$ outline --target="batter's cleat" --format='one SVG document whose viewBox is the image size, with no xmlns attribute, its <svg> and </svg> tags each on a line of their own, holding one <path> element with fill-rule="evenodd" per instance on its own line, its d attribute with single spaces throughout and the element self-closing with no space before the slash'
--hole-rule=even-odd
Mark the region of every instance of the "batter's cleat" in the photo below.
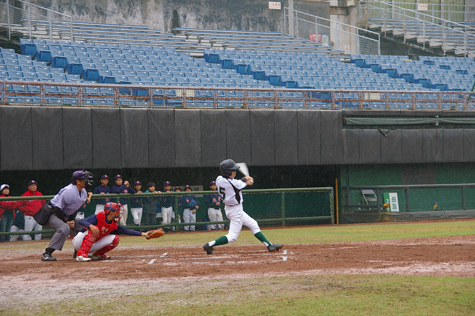
<svg viewBox="0 0 475 316">
<path fill-rule="evenodd" d="M 203 247 L 203 248 L 207 253 L 209 255 L 215 254 L 213 252 L 213 248 L 211 245 L 210 247 L 208 243 L 206 243 Z"/>
<path fill-rule="evenodd" d="M 92 255 L 91 258 L 93 261 L 104 260 L 110 260 L 111 258 L 111 257 L 104 254 L 102 255 Z"/>
<path fill-rule="evenodd" d="M 82 256 L 83 255 L 80 255 L 76 257 L 76 261 L 80 262 L 84 262 L 91 261 L 91 258 Z"/>
<path fill-rule="evenodd" d="M 41 257 L 41 260 L 44 261 L 56 261 L 56 258 L 52 256 L 53 255 L 47 253 L 43 253 Z"/>
<path fill-rule="evenodd" d="M 268 246 L 267 247 L 268 251 L 270 252 L 279 251 L 283 246 L 283 244 L 273 244 Z"/>
</svg>

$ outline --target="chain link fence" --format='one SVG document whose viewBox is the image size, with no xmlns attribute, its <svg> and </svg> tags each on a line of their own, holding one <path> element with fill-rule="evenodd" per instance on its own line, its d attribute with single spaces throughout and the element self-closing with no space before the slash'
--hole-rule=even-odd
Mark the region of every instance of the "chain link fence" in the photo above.
<svg viewBox="0 0 475 316">
<path fill-rule="evenodd" d="M 146 231 L 160 227 L 169 232 L 211 230 L 227 230 L 229 222 L 226 218 L 223 204 L 218 208 L 223 217 L 223 221 L 210 221 L 213 217 L 210 209 L 216 209 L 216 191 L 192 191 L 190 192 L 160 193 L 152 193 L 93 195 L 90 202 L 86 204 L 78 211 L 76 219 L 85 218 L 103 210 L 104 204 L 108 202 L 120 202 L 126 210 L 122 219 L 120 225 L 133 230 Z M 333 187 L 318 188 L 280 189 L 258 190 L 243 190 L 243 203 L 244 211 L 259 222 L 260 227 L 275 227 L 324 224 L 334 224 L 334 208 Z M 54 196 L 43 196 L 41 197 L 6 197 L 0 198 L 0 241 L 33 240 L 38 240 L 51 238 L 54 232 L 47 226 L 41 226 L 36 223 L 32 216 Z M 187 212 L 195 210 L 196 220 L 189 221 Z"/>
</svg>

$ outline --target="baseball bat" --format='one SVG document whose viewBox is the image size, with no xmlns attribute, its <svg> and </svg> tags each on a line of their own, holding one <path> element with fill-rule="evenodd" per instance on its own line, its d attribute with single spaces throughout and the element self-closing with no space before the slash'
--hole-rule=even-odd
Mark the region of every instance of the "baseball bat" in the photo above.
<svg viewBox="0 0 475 316">
<path fill-rule="evenodd" d="M 236 163 L 236 165 L 240 167 L 239 170 L 244 176 L 250 176 L 249 173 L 248 167 L 247 167 L 246 163 Z"/>
</svg>

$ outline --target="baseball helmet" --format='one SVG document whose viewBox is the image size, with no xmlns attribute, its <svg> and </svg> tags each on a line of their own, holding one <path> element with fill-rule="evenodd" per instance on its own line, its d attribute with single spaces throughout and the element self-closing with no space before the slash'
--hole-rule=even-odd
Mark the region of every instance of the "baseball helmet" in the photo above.
<svg viewBox="0 0 475 316">
<path fill-rule="evenodd" d="M 107 216 L 110 212 L 111 211 L 115 211 L 116 213 L 114 219 L 118 223 L 122 215 L 123 210 L 123 206 L 119 203 L 117 203 L 109 202 L 104 205 L 104 212 Z"/>
<path fill-rule="evenodd" d="M 220 169 L 221 175 L 224 177 L 230 177 L 233 171 L 237 171 L 240 167 L 236 165 L 234 161 L 231 159 L 226 159 L 220 163 Z"/>
<path fill-rule="evenodd" d="M 76 182 L 76 180 L 86 180 L 86 189 L 88 190 L 92 187 L 93 181 L 93 174 L 90 172 L 86 170 L 77 170 L 79 171 L 75 171 L 72 176 L 71 183 L 75 184 Z"/>
<path fill-rule="evenodd" d="M 197 201 L 193 199 L 191 200 L 190 200 L 188 204 L 191 208 L 195 208 L 197 204 Z"/>
</svg>

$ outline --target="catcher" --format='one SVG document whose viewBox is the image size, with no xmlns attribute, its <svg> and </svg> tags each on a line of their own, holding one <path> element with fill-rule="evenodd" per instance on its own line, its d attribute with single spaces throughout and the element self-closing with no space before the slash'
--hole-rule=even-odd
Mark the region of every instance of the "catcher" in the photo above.
<svg viewBox="0 0 475 316">
<path fill-rule="evenodd" d="M 123 234 L 137 236 L 145 236 L 147 239 L 158 238 L 164 235 L 162 228 L 147 232 L 143 232 L 127 229 L 119 225 L 119 221 L 124 207 L 119 203 L 113 203 L 109 202 L 104 205 L 104 211 L 78 221 L 85 228 L 75 236 L 72 242 L 75 250 L 75 257 L 77 262 L 84 262 L 94 260 L 107 260 L 111 258 L 105 254 L 118 246 L 119 238 L 118 234 Z M 90 257 L 87 255 L 92 252 L 94 254 Z"/>
</svg>

